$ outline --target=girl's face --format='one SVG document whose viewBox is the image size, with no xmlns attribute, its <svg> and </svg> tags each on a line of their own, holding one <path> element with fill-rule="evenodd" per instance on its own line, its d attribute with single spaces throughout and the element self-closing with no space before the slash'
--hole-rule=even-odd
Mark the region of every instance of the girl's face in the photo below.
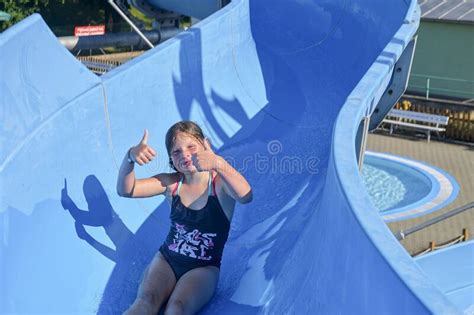
<svg viewBox="0 0 474 315">
<path fill-rule="evenodd" d="M 171 158 L 174 165 L 177 170 L 182 173 L 187 172 L 196 172 L 197 170 L 192 162 L 192 155 L 204 150 L 204 146 L 196 139 L 193 137 L 181 132 L 178 132 L 175 139 L 173 146 L 171 150 Z"/>
</svg>

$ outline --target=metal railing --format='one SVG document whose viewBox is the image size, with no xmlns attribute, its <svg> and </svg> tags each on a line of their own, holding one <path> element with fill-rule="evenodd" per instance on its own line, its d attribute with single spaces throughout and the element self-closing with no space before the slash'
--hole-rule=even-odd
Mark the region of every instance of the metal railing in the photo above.
<svg viewBox="0 0 474 315">
<path fill-rule="evenodd" d="M 108 2 L 124 20 L 132 27 L 135 31 L 145 42 L 150 48 L 154 48 L 154 46 L 148 39 L 140 30 L 127 16 L 119 7 L 114 1 L 115 0 L 108 0 Z"/>
<path fill-rule="evenodd" d="M 405 230 L 399 230 L 396 235 L 395 235 L 398 240 L 402 240 L 409 235 L 430 226 L 446 219 L 463 212 L 472 208 L 474 208 L 474 201 L 465 205 L 450 211 L 434 218 L 425 222 L 419 224 Z"/>
<path fill-rule="evenodd" d="M 94 61 L 82 60 L 81 62 L 89 69 L 96 74 L 100 75 L 104 74 L 109 71 L 116 67 L 118 65 L 116 65 L 109 63 L 98 61 Z"/>
<path fill-rule="evenodd" d="M 134 58 L 142 54 L 145 51 L 138 51 L 134 52 L 129 52 L 121 53 L 109 54 L 90 56 L 77 56 L 75 57 L 88 68 L 96 74 L 101 75 L 113 69 Z"/>
<path fill-rule="evenodd" d="M 424 90 L 425 97 L 429 99 L 431 94 L 445 94 L 461 96 L 467 99 L 474 99 L 474 81 L 467 80 L 454 78 L 443 77 L 439 76 L 425 75 L 416 74 L 412 73 L 410 77 L 410 82 L 408 85 L 408 89 L 415 88 L 420 90 Z M 468 86 L 465 90 L 444 88 L 445 87 L 433 87 L 433 82 L 445 82 L 437 85 L 455 84 L 455 83 Z M 413 79 L 421 79 L 426 83 L 423 85 L 413 84 Z"/>
</svg>

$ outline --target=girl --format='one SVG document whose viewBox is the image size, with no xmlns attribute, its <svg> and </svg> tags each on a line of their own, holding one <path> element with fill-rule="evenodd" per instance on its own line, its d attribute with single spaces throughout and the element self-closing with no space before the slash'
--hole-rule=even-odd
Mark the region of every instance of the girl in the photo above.
<svg viewBox="0 0 474 315">
<path fill-rule="evenodd" d="M 164 194 L 171 205 L 171 226 L 167 237 L 160 249 L 146 269 L 135 300 L 125 314 L 156 314 L 167 299 L 165 314 L 193 314 L 205 305 L 211 298 L 217 286 L 221 258 L 224 246 L 227 239 L 235 202 L 246 203 L 252 201 L 252 190 L 245 178 L 222 158 L 213 152 L 201 129 L 196 123 L 189 121 L 182 121 L 173 125 L 166 134 L 166 144 L 170 166 L 177 172 L 169 173 L 162 173 L 146 179 L 136 179 L 134 173 L 134 164 L 144 165 L 155 159 L 156 153 L 148 144 L 148 133 L 146 129 L 140 144 L 130 148 L 123 160 L 118 176 L 117 191 L 120 196 L 134 198 L 147 197 Z"/>
</svg>

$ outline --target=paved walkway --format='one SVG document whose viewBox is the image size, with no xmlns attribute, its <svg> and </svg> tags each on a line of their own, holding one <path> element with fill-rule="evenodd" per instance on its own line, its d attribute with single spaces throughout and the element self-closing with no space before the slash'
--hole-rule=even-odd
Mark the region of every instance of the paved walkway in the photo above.
<svg viewBox="0 0 474 315">
<path fill-rule="evenodd" d="M 460 187 L 460 191 L 456 200 L 444 208 L 429 214 L 413 219 L 389 223 L 390 229 L 394 232 L 411 227 L 455 208 L 474 201 L 474 146 L 445 143 L 432 140 L 429 144 L 425 139 L 405 138 L 380 134 L 370 134 L 368 138 L 367 149 L 373 151 L 390 153 L 423 161 L 443 169 L 456 179 Z M 430 241 L 434 241 L 438 244 L 444 243 L 461 235 L 463 228 L 468 228 L 470 239 L 474 238 L 474 209 L 471 209 L 408 236 L 401 242 L 410 254 L 417 253 L 428 247 Z"/>
</svg>

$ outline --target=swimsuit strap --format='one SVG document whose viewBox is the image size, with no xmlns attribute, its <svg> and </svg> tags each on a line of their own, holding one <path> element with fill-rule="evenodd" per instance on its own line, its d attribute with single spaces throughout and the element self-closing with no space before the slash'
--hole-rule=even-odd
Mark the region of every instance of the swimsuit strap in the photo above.
<svg viewBox="0 0 474 315">
<path fill-rule="evenodd" d="M 179 184 L 177 183 L 179 182 L 177 182 L 174 187 L 173 191 L 172 192 L 172 196 L 174 197 L 177 190 Z"/>
<path fill-rule="evenodd" d="M 213 179 L 212 176 L 212 172 L 209 172 L 208 189 L 208 195 L 212 195 L 212 191 L 213 192 L 215 196 L 215 189 L 214 182 L 215 176 Z M 184 180 L 184 176 L 182 175 L 180 180 L 175 187 L 172 193 L 173 196 L 175 196 L 175 191 L 177 196 L 178 195 L 179 195 L 182 184 L 182 183 Z"/>
<path fill-rule="evenodd" d="M 215 180 L 217 176 L 214 176 L 212 179 L 212 187 L 213 195 L 216 196 L 217 196 L 215 186 Z"/>
<path fill-rule="evenodd" d="M 182 185 L 182 183 L 184 180 L 184 176 L 182 173 L 181 178 L 178 184 L 177 189 L 177 194 L 178 196 Z"/>
<path fill-rule="evenodd" d="M 214 187 L 213 183 L 214 184 L 212 176 L 212 171 L 209 172 L 208 189 L 208 196 L 211 196 L 213 191 L 214 191 Z"/>
</svg>

